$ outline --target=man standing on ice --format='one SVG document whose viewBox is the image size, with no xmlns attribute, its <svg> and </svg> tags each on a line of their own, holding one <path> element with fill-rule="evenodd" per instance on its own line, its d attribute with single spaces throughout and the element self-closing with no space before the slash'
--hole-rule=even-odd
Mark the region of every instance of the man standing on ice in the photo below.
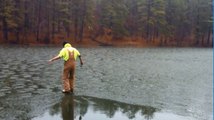
<svg viewBox="0 0 214 120">
<path fill-rule="evenodd" d="M 75 64 L 76 66 L 75 62 L 77 58 L 78 57 L 80 61 L 81 66 L 83 65 L 83 61 L 82 61 L 80 53 L 77 49 L 73 47 L 67 42 L 63 42 L 63 47 L 57 56 L 56 56 L 49 60 L 49 64 L 50 63 L 61 58 L 63 58 L 64 62 L 63 75 L 62 79 L 63 81 L 63 88 L 62 92 L 64 93 L 68 93 L 72 92 L 72 94 L 74 89 L 75 71 Z"/>
</svg>

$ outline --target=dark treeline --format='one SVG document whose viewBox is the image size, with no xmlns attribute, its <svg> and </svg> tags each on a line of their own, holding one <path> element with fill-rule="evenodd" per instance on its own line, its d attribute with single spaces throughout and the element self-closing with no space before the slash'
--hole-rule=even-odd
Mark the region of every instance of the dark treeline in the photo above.
<svg viewBox="0 0 214 120">
<path fill-rule="evenodd" d="M 74 42 L 90 40 L 95 40 L 101 42 L 111 41 L 112 42 L 120 40 L 121 41 L 125 41 L 129 40 L 134 41 L 141 41 L 145 43 L 160 45 L 176 45 L 183 46 L 181 45 L 196 46 L 212 46 L 212 26 L 213 22 L 212 17 L 212 0 L 0 0 L 0 39 L 1 43 L 15 43 L 19 44 L 34 43 L 57 43 L 64 38 Z"/>
</svg>

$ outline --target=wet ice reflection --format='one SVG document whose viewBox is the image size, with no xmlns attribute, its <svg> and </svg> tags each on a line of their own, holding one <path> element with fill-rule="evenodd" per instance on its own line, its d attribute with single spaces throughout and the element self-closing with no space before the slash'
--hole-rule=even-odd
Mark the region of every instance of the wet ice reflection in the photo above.
<svg viewBox="0 0 214 120">
<path fill-rule="evenodd" d="M 101 120 L 132 120 L 130 119 L 139 120 L 166 120 L 170 119 L 177 120 L 194 120 L 193 118 L 186 116 L 182 116 L 171 113 L 165 113 L 160 111 L 159 109 L 149 106 L 133 105 L 110 100 L 108 100 L 97 98 L 82 96 L 64 95 L 66 96 L 63 96 L 60 102 L 55 104 L 44 114 L 40 116 L 33 119 L 34 120 L 48 120 L 46 119 L 56 120 L 60 119 L 67 120 L 82 120 L 86 119 Z"/>
</svg>

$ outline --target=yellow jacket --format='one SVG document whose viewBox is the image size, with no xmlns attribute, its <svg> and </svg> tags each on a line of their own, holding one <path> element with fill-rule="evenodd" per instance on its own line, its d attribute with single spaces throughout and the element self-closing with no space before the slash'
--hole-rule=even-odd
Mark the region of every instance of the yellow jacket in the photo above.
<svg viewBox="0 0 214 120">
<path fill-rule="evenodd" d="M 76 60 L 79 55 L 80 57 L 80 55 L 79 51 L 75 48 L 71 46 L 72 45 L 68 43 L 64 45 L 64 48 L 62 48 L 58 55 L 60 57 L 64 59 L 64 61 L 67 61 L 69 58 L 69 51 L 74 53 L 74 59 Z"/>
</svg>

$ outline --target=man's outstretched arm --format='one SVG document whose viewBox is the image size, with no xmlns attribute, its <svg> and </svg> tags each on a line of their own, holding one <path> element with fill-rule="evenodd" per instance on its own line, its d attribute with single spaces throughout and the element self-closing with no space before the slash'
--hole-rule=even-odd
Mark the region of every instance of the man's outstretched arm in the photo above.
<svg viewBox="0 0 214 120">
<path fill-rule="evenodd" d="M 60 59 L 60 56 L 58 55 L 49 60 L 47 61 L 50 63 L 56 60 Z"/>
</svg>

